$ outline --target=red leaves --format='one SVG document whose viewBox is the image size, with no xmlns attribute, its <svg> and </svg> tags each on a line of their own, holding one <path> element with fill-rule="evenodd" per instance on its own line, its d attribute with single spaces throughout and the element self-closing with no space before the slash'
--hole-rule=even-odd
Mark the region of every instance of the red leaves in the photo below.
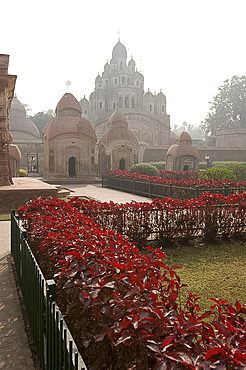
<svg viewBox="0 0 246 370">
<path fill-rule="evenodd" d="M 118 368 L 116 364 L 122 362 L 122 368 L 132 368 L 138 359 L 143 359 L 135 369 L 142 369 L 143 361 L 150 368 L 170 370 L 179 368 L 181 363 L 183 369 L 239 369 L 246 364 L 246 307 L 237 302 L 234 308 L 224 300 L 212 298 L 215 310 L 200 315 L 199 296 L 190 292 L 184 307 L 179 307 L 177 300 L 180 290 L 183 286 L 176 272 L 180 266 L 167 267 L 163 260 L 166 256 L 161 249 L 146 248 L 145 254 L 141 254 L 134 244 L 129 243 L 127 238 L 105 227 L 105 219 L 110 216 L 112 230 L 117 225 L 134 233 L 134 227 L 144 221 L 148 224 L 155 213 L 159 216 L 153 220 L 161 220 L 164 208 L 167 216 L 172 214 L 171 230 L 179 221 L 181 230 L 185 223 L 192 225 L 191 220 L 203 204 L 211 215 L 211 206 L 225 203 L 229 205 L 232 213 L 235 202 L 245 202 L 246 196 L 223 197 L 219 195 L 205 195 L 198 200 L 182 203 L 184 207 L 180 209 L 180 203 L 169 199 L 161 201 L 156 200 L 151 204 L 140 204 L 134 203 L 125 205 L 99 204 L 74 198 L 68 203 L 49 198 L 41 198 L 30 202 L 19 210 L 28 235 L 28 241 L 49 277 L 56 275 L 59 304 L 83 354 L 87 359 L 90 368 Z M 134 215 L 134 209 L 138 214 L 139 220 L 138 224 Z M 98 224 L 85 215 L 96 218 Z M 129 215 L 128 224 L 123 222 Z M 163 218 L 161 223 L 167 227 Z"/>
</svg>

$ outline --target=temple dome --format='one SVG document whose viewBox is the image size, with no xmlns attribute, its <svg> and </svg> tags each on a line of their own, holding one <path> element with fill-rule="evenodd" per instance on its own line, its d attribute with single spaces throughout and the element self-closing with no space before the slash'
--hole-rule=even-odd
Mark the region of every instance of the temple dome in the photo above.
<svg viewBox="0 0 246 370">
<path fill-rule="evenodd" d="M 126 59 L 127 57 L 127 52 L 126 48 L 120 41 L 120 39 L 117 44 L 114 47 L 112 53 L 112 60 L 117 60 L 118 58 L 122 58 Z"/>
<path fill-rule="evenodd" d="M 104 134 L 101 139 L 98 145 L 98 146 L 103 145 L 107 145 L 114 141 L 117 142 L 121 141 L 125 141 L 130 144 L 131 143 L 135 145 L 136 147 L 140 147 L 137 140 L 133 133 L 128 129 L 128 125 L 127 121 L 125 117 L 121 112 L 117 111 L 115 111 L 110 117 L 108 123 L 108 129 Z"/>
<path fill-rule="evenodd" d="M 76 98 L 70 93 L 65 93 L 58 103 L 56 107 L 55 113 L 59 116 L 61 111 L 69 109 L 70 110 L 75 110 L 80 114 L 82 113 L 82 109 L 81 106 Z"/>
<path fill-rule="evenodd" d="M 95 132 L 89 121 L 81 117 L 82 110 L 81 106 L 75 97 L 71 93 L 66 93 L 61 99 L 57 105 L 56 110 L 57 116 L 50 118 L 45 127 L 43 133 L 43 138 L 51 139 L 59 135 L 70 134 L 81 134 L 89 138 L 93 141 L 97 141 Z"/>
<path fill-rule="evenodd" d="M 19 141 L 38 140 L 40 139 L 40 134 L 38 129 L 36 126 L 30 119 L 26 118 L 26 110 L 19 100 L 15 97 L 14 97 L 12 101 L 11 107 L 9 113 L 9 130 L 11 133 L 13 137 L 13 141 L 15 142 Z"/>
<path fill-rule="evenodd" d="M 182 132 L 176 139 L 174 144 L 169 148 L 166 154 L 166 156 L 171 156 L 175 159 L 182 156 L 192 156 L 196 158 L 197 160 L 200 157 L 197 148 L 193 147 L 192 144 L 192 140 L 190 136 L 187 132 Z"/>
</svg>

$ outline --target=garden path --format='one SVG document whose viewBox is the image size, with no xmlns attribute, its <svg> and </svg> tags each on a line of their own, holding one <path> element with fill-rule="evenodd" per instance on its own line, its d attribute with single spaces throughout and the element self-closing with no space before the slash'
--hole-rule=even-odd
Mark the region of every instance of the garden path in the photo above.
<svg viewBox="0 0 246 370">
<path fill-rule="evenodd" d="M 12 264 L 12 258 L 10 252 L 10 221 L 1 221 L 0 224 L 0 369 L 30 370 L 35 369 L 29 344 L 26 332 L 21 308 L 14 278 Z"/>
<path fill-rule="evenodd" d="M 136 195 L 115 190 L 106 188 L 101 186 L 101 184 L 61 184 L 62 188 L 66 188 L 71 191 L 70 196 L 87 196 L 99 201 L 104 202 L 108 202 L 112 201 L 116 203 L 125 203 L 133 201 L 140 202 L 150 202 L 151 200 L 145 197 Z"/>
</svg>

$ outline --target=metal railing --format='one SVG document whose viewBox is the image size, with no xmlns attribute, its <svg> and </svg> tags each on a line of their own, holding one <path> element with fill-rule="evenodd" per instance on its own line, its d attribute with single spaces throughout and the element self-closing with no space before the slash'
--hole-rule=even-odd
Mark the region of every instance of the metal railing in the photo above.
<svg viewBox="0 0 246 370">
<path fill-rule="evenodd" d="M 56 285 L 54 280 L 45 280 L 41 270 L 27 242 L 25 230 L 21 230 L 19 222 L 13 210 L 11 213 L 11 252 L 14 260 L 18 281 L 21 287 L 31 330 L 41 368 L 45 370 L 87 370 L 83 360 L 61 313 L 56 303 Z"/>
<path fill-rule="evenodd" d="M 168 184 L 160 184 L 152 182 L 146 181 L 141 181 L 129 179 L 109 177 L 107 176 L 102 176 L 102 187 L 105 187 L 147 197 L 152 199 L 157 198 L 162 199 L 166 197 L 172 197 L 173 199 L 180 200 L 188 199 L 197 198 L 203 193 L 208 193 L 221 194 L 226 196 L 230 194 L 238 193 L 242 193 L 246 191 L 246 187 L 238 188 L 229 187 L 228 185 L 218 188 L 202 188 L 198 187 L 192 188 L 185 187 Z"/>
</svg>

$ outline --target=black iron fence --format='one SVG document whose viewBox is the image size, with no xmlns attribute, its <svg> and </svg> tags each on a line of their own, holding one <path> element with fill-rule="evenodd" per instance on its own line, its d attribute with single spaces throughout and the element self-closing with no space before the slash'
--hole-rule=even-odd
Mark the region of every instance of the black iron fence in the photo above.
<svg viewBox="0 0 246 370">
<path fill-rule="evenodd" d="M 158 184 L 153 182 L 145 181 L 131 180 L 133 179 L 115 178 L 106 176 L 102 176 L 102 186 L 105 187 L 130 193 L 150 198 L 152 199 L 157 198 L 162 199 L 166 197 L 170 197 L 177 200 L 182 200 L 187 199 L 198 198 L 202 193 L 206 193 L 221 194 L 226 196 L 230 194 L 238 193 L 242 193 L 246 192 L 246 187 L 237 188 L 226 185 L 222 187 L 216 188 L 206 188 L 198 187 L 193 188 L 178 186 L 170 184 Z"/>
<path fill-rule="evenodd" d="M 21 230 L 15 211 L 11 211 L 11 250 L 14 260 L 18 281 L 21 287 L 28 317 L 41 369 L 47 370 L 87 370 L 87 369 L 62 315 L 56 303 L 56 285 L 54 280 L 45 280 L 37 262 L 26 240 L 26 235 L 25 230 Z"/>
</svg>

